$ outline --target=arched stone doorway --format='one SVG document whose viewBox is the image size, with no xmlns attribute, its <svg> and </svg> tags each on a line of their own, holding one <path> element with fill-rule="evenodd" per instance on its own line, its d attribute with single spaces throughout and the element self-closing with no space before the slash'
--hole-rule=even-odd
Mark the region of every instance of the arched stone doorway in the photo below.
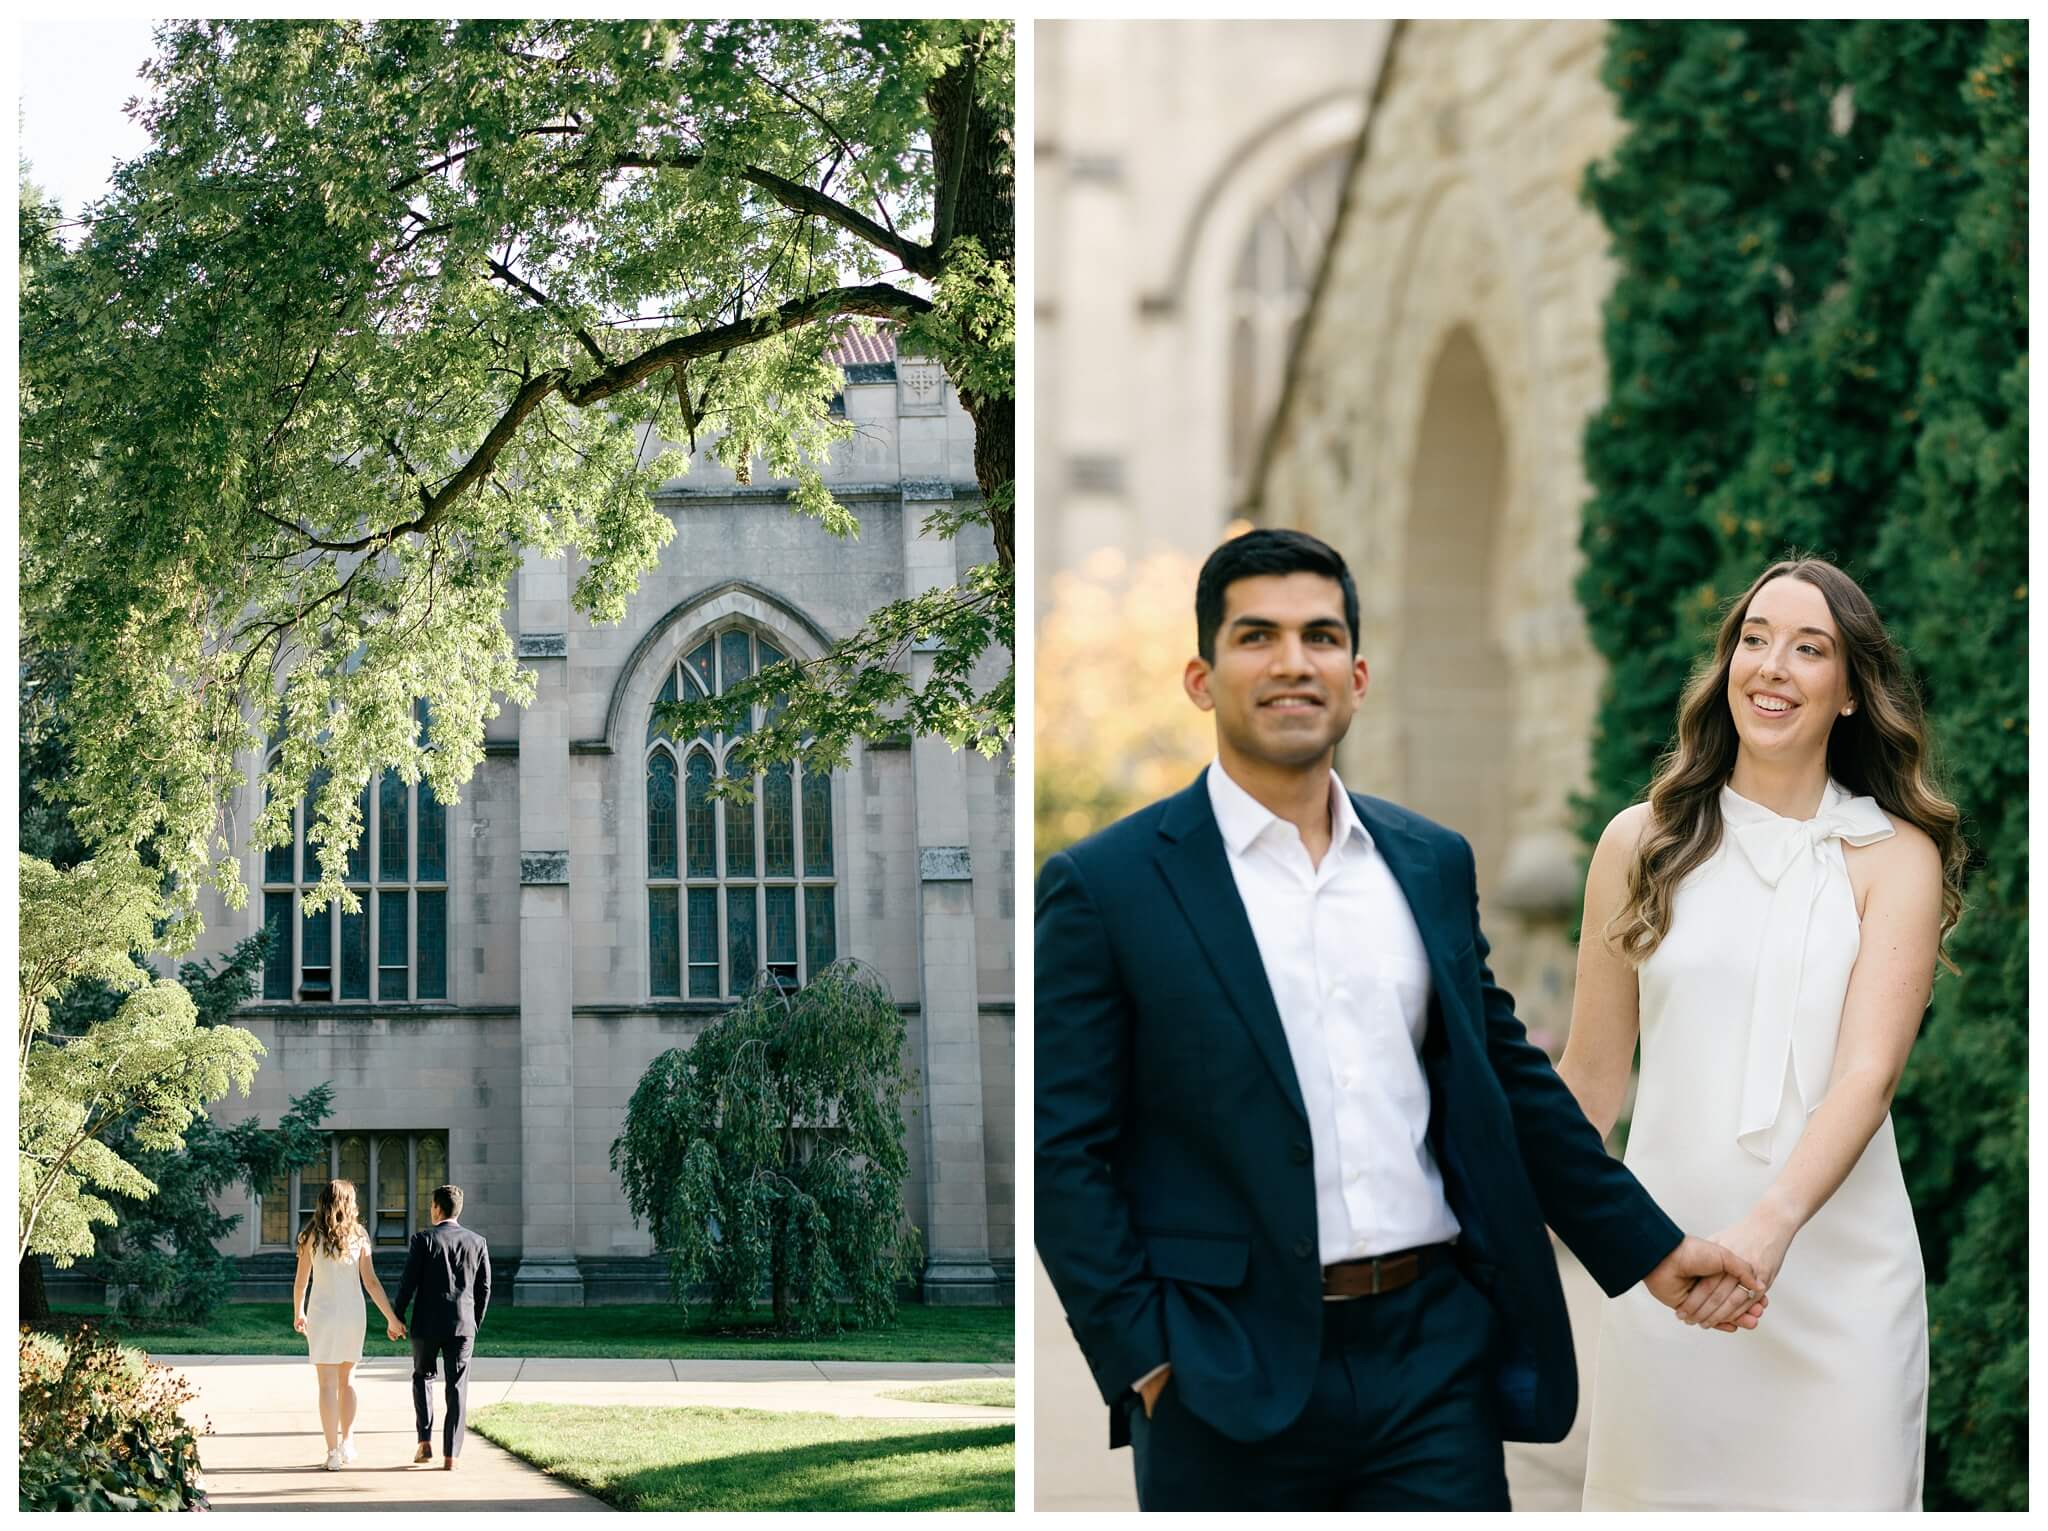
<svg viewBox="0 0 2048 1531">
<path fill-rule="evenodd" d="M 1507 481 L 1508 448 L 1491 370 L 1469 327 L 1460 325 L 1443 341 L 1430 372 L 1414 456 L 1394 664 L 1399 707 L 1404 802 L 1467 836 L 1476 854 L 1482 900 L 1496 887 L 1510 829 L 1514 692 L 1510 664 L 1501 642 L 1502 613 L 1497 573 Z"/>
</svg>

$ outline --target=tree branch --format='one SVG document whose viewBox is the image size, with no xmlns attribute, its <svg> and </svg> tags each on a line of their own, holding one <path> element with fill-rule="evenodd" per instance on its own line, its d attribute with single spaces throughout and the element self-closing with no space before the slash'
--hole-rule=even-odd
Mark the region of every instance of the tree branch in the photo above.
<svg viewBox="0 0 2048 1531">
<path fill-rule="evenodd" d="M 751 165 L 737 172 L 744 179 L 770 192 L 777 200 L 793 210 L 822 217 L 896 257 L 912 273 L 936 280 L 942 265 L 938 251 L 905 238 L 840 201 L 810 187 Z M 706 158 L 701 154 L 651 155 L 629 154 L 613 157 L 614 169 L 687 170 L 699 168 Z"/>
<path fill-rule="evenodd" d="M 488 260 L 487 264 L 495 275 L 517 288 L 541 306 L 567 319 L 566 311 L 546 294 L 520 277 L 506 265 L 496 260 Z M 575 324 L 572 331 L 600 367 L 608 367 L 611 363 L 583 325 Z"/>
</svg>

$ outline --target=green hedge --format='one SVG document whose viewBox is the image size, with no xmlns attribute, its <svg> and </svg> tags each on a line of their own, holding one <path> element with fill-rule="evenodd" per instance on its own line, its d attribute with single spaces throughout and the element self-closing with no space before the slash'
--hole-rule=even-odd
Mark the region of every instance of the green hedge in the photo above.
<svg viewBox="0 0 2048 1531">
<path fill-rule="evenodd" d="M 1952 951 L 1964 974 L 1943 976 L 1893 1110 L 1930 1278 L 1932 1390 L 1926 1508 L 2024 1509 L 2026 1502 L 2026 23 L 1785 22 L 1615 25 L 1603 71 L 1628 130 L 1611 159 L 1588 174 L 1587 196 L 1609 229 L 1620 273 L 1604 314 L 1611 399 L 1589 424 L 1581 602 L 1609 671 L 1579 823 L 1588 840 L 1642 790 L 1670 735 L 1677 697 L 1721 610 L 1771 560 L 1795 549 L 1833 558 L 1864 583 L 1911 655 L 1932 713 L 1941 779 L 1962 808 L 1975 859 Z"/>
</svg>

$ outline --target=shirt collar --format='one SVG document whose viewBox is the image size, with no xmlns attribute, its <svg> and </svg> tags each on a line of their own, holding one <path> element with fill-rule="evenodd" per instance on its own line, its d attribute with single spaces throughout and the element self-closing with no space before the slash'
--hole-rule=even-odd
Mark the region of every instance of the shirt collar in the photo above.
<svg viewBox="0 0 2048 1531">
<path fill-rule="evenodd" d="M 1227 846 L 1233 855 L 1240 855 L 1279 818 L 1230 777 L 1219 758 L 1211 762 L 1207 780 L 1212 809 Z M 1332 819 L 1332 848 L 1339 851 L 1347 847 L 1354 835 L 1368 849 L 1372 843 L 1339 776 L 1332 770 L 1329 775 Z"/>
</svg>

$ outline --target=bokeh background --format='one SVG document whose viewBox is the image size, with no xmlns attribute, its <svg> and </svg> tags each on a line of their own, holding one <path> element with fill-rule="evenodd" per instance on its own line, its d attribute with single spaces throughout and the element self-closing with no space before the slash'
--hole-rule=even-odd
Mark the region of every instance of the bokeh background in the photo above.
<svg viewBox="0 0 2048 1531">
<path fill-rule="evenodd" d="M 1591 836 L 1642 788 L 1669 738 L 1676 697 L 1723 604 L 1788 547 L 1832 557 L 1863 582 L 1910 654 L 1936 727 L 1940 769 L 1974 847 L 1967 914 L 1894 1109 L 1928 1269 L 1933 1333 L 1927 1508 L 2026 1506 L 2027 31 L 2024 23 L 1064 23 L 1038 27 L 1038 857 L 1191 780 L 1212 748 L 1177 679 L 1191 649 L 1193 570 L 1216 541 L 1247 524 L 1299 525 L 1338 545 L 1359 577 L 1374 690 L 1339 755 L 1346 780 L 1457 826 L 1474 842 L 1495 966 L 1534 1037 L 1556 1053 L 1569 1021 L 1578 903 Z M 1101 1414 L 1040 1273 L 1039 1505 L 1130 1503 L 1128 1460 L 1102 1452 Z M 1576 1508 L 1581 1444 L 1510 1454 L 1518 1508 Z M 1577 1313 L 1584 1277 L 1560 1254 Z"/>
</svg>

